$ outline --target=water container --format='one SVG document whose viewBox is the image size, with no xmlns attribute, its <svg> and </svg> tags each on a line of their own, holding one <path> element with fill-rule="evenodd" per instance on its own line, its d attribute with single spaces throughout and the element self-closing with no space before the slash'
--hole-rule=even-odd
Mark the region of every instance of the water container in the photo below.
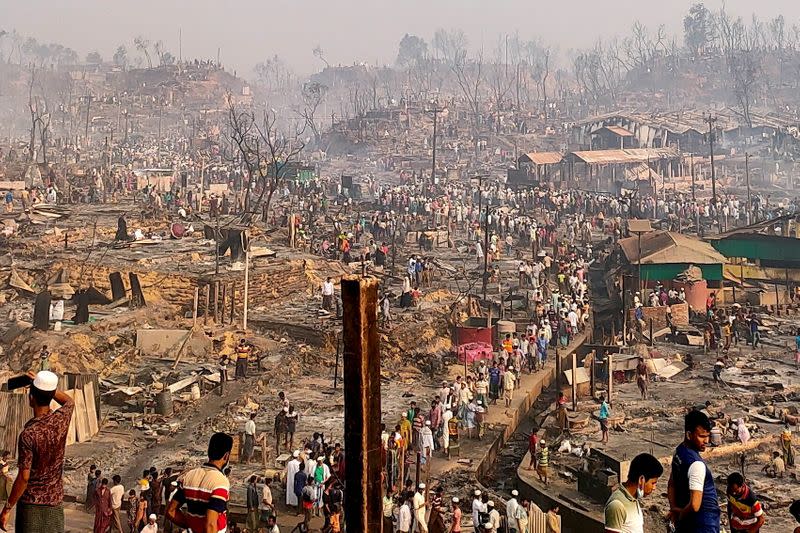
<svg viewBox="0 0 800 533">
<path fill-rule="evenodd" d="M 171 416 L 173 413 L 173 403 L 171 393 L 167 388 L 157 394 L 156 399 L 156 413 L 163 416 Z"/>
<path fill-rule="evenodd" d="M 710 435 L 710 440 L 712 445 L 716 446 L 720 446 L 722 443 L 722 431 L 716 426 L 711 429 Z"/>
</svg>

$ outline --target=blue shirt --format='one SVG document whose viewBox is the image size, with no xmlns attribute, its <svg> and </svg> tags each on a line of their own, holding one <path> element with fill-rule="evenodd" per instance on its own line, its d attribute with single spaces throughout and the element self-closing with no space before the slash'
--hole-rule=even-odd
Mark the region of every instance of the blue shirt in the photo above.
<svg viewBox="0 0 800 533">
<path fill-rule="evenodd" d="M 496 367 L 493 367 L 488 369 L 490 383 L 495 384 L 499 384 L 500 378 L 500 369 Z"/>
<path fill-rule="evenodd" d="M 720 517 L 721 513 L 713 477 L 706 464 L 702 499 L 699 511 L 688 515 L 677 525 L 677 533 L 720 533 Z M 688 505 L 690 499 L 689 482 L 689 468 L 695 461 L 703 462 L 698 452 L 681 443 L 676 449 L 672 462 L 672 473 L 676 504 L 679 508 Z"/>
<path fill-rule="evenodd" d="M 600 407 L 599 418 L 600 419 L 607 419 L 609 416 L 609 408 L 607 402 L 603 401 Z"/>
</svg>

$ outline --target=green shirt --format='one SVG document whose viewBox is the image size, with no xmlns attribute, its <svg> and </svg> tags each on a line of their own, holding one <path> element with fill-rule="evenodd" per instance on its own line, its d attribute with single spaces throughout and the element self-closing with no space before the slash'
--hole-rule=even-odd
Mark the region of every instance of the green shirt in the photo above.
<svg viewBox="0 0 800 533">
<path fill-rule="evenodd" d="M 632 496 L 621 484 L 612 494 L 607 501 L 605 508 L 605 530 L 621 533 L 644 533 L 644 526 L 642 510 L 637 499 Z"/>
<path fill-rule="evenodd" d="M 547 467 L 549 464 L 549 451 L 546 446 L 542 446 L 541 450 L 539 452 L 538 461 L 538 465 L 542 467 Z"/>
</svg>

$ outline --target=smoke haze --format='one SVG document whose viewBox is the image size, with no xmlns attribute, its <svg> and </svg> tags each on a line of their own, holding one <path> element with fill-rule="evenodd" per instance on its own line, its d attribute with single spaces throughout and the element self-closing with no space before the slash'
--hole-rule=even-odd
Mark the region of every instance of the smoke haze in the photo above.
<svg viewBox="0 0 800 533">
<path fill-rule="evenodd" d="M 131 41 L 138 34 L 153 41 L 161 40 L 177 58 L 179 51 L 179 28 L 182 32 L 182 52 L 184 58 L 216 59 L 219 50 L 222 63 L 244 75 L 249 75 L 254 64 L 276 54 L 303 74 L 319 70 L 323 63 L 312 55 L 312 49 L 319 43 L 331 64 L 348 64 L 361 61 L 381 64 L 394 63 L 399 41 L 405 33 L 416 34 L 429 41 L 437 28 L 460 28 L 465 31 L 473 48 L 483 45 L 488 51 L 493 49 L 500 34 L 519 32 L 523 39 L 539 38 L 566 54 L 569 49 L 588 46 L 599 37 L 625 34 L 637 19 L 653 29 L 661 23 L 680 40 L 682 36 L 682 19 L 692 2 L 687 0 L 619 0 L 609 3 L 586 0 L 562 0 L 555 2 L 536 0 L 406 0 L 391 2 L 384 0 L 136 0 L 3 0 L 0 4 L 0 29 L 13 30 L 44 42 L 56 42 L 75 49 L 83 59 L 88 51 L 97 50 L 108 60 L 118 45 L 124 43 L 132 50 Z M 726 0 L 727 12 L 749 19 L 755 9 L 762 21 L 781 13 L 786 17 L 787 27 L 800 21 L 800 2 L 784 0 Z M 723 3 L 713 0 L 705 5 L 714 11 Z"/>
</svg>

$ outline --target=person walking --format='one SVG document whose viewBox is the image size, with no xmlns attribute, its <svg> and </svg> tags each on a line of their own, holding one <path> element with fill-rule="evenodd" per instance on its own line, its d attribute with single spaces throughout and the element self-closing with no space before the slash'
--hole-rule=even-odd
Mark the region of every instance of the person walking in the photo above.
<svg viewBox="0 0 800 533">
<path fill-rule="evenodd" d="M 257 533 L 259 525 L 259 493 L 257 485 L 258 477 L 257 475 L 253 475 L 249 478 L 246 490 L 246 507 L 247 511 L 246 518 L 247 529 L 248 533 Z"/>
<path fill-rule="evenodd" d="M 95 501 L 95 515 L 93 533 L 106 533 L 111 526 L 112 508 L 112 502 L 110 490 L 108 486 L 108 480 L 104 477 L 96 490 Z"/>
<path fill-rule="evenodd" d="M 459 505 L 460 501 L 458 497 L 453 497 L 451 501 L 452 507 L 452 520 L 450 528 L 448 533 L 461 533 L 462 529 L 461 528 L 462 511 Z"/>
<path fill-rule="evenodd" d="M 250 414 L 249 418 L 245 424 L 244 433 L 244 442 L 241 457 L 241 462 L 246 464 L 250 462 L 254 453 L 255 440 L 256 434 L 256 428 L 255 419 L 258 414 L 254 412 Z"/>
<path fill-rule="evenodd" d="M 122 485 L 120 476 L 115 474 L 112 478 L 112 486 L 110 490 L 112 515 L 110 523 L 111 531 L 122 533 L 123 529 L 121 518 L 121 510 L 122 502 L 125 492 L 124 486 Z"/>
<path fill-rule="evenodd" d="M 610 414 L 610 408 L 608 404 L 604 395 L 601 395 L 600 399 L 601 403 L 598 417 L 600 425 L 601 433 L 601 443 L 608 443 L 608 421 Z"/>
<path fill-rule="evenodd" d="M 240 341 L 236 348 L 236 352 L 237 360 L 236 358 L 235 379 L 238 380 L 247 379 L 247 373 L 249 360 L 252 350 L 246 343 L 246 339 L 240 339 Z"/>
</svg>

